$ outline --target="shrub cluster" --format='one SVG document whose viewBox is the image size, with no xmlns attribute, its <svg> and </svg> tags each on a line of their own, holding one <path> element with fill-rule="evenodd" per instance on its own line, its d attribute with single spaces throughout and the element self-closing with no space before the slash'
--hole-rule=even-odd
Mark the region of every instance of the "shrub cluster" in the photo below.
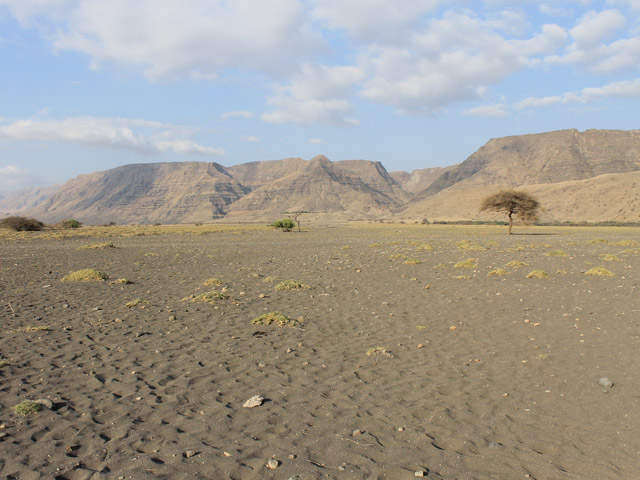
<svg viewBox="0 0 640 480">
<path fill-rule="evenodd" d="M 62 220 L 59 224 L 61 228 L 66 229 L 73 229 L 78 228 L 82 226 L 82 223 L 76 220 L 72 219 L 65 219 L 67 220 Z"/>
<path fill-rule="evenodd" d="M 294 222 L 290 219 L 289 218 L 285 218 L 285 219 L 278 220 L 272 223 L 271 226 L 277 229 L 279 229 L 285 232 L 290 232 L 295 226 Z"/>
<path fill-rule="evenodd" d="M 0 220 L 0 227 L 12 229 L 16 231 L 40 231 L 44 227 L 44 223 L 38 220 L 33 218 L 29 218 L 18 216 L 11 216 Z"/>
</svg>

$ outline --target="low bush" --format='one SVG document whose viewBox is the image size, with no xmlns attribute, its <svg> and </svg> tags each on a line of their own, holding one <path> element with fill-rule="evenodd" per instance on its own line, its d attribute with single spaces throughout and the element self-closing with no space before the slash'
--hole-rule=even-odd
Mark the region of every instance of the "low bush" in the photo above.
<svg viewBox="0 0 640 480">
<path fill-rule="evenodd" d="M 61 228 L 68 229 L 78 228 L 82 226 L 82 223 L 76 220 L 72 219 L 65 219 L 67 220 L 62 220 L 59 224 Z"/>
<path fill-rule="evenodd" d="M 294 222 L 291 219 L 288 218 L 284 219 L 278 220 L 272 223 L 271 226 L 284 232 L 290 232 L 295 226 Z"/>
<path fill-rule="evenodd" d="M 11 216 L 0 220 L 0 227 L 4 228 L 8 228 L 17 231 L 41 231 L 44 226 L 44 223 L 36 219 L 18 216 Z"/>
<path fill-rule="evenodd" d="M 19 415 L 26 416 L 35 413 L 39 412 L 44 406 L 40 403 L 28 400 L 25 400 L 20 403 L 12 407 L 14 413 Z"/>
</svg>

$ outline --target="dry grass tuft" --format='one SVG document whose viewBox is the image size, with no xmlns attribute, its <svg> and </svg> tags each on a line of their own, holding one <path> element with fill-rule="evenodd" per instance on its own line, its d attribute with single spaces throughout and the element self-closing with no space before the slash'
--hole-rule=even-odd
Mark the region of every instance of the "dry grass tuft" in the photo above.
<svg viewBox="0 0 640 480">
<path fill-rule="evenodd" d="M 504 276 L 509 274 L 510 273 L 506 270 L 499 268 L 488 272 L 487 276 Z"/>
<path fill-rule="evenodd" d="M 412 265 L 419 264 L 423 263 L 420 260 L 416 259 L 408 259 L 403 262 L 405 264 Z"/>
<path fill-rule="evenodd" d="M 517 260 L 512 260 L 506 264 L 507 267 L 511 267 L 518 268 L 523 266 L 527 266 L 529 265 L 525 262 Z"/>
<path fill-rule="evenodd" d="M 539 270 L 532 270 L 527 276 L 527 278 L 540 278 L 538 279 L 548 278 L 549 276 L 545 271 Z"/>
<path fill-rule="evenodd" d="M 456 246 L 459 250 L 470 251 L 481 251 L 486 249 L 481 245 L 474 241 L 470 240 L 462 240 L 464 241 L 460 241 L 456 242 Z"/>
<path fill-rule="evenodd" d="M 275 286 L 275 290 L 290 290 L 305 289 L 310 288 L 309 285 L 303 284 L 301 282 L 294 280 L 291 279 L 282 281 Z"/>
<path fill-rule="evenodd" d="M 371 347 L 367 349 L 366 354 L 368 356 L 374 356 L 383 355 L 393 359 L 394 355 L 383 347 Z"/>
<path fill-rule="evenodd" d="M 144 309 L 144 305 L 148 305 L 150 303 L 149 302 L 140 298 L 137 298 L 133 300 L 128 302 L 123 306 L 127 308 L 132 308 L 138 306 L 142 306 Z"/>
<path fill-rule="evenodd" d="M 77 271 L 71 272 L 69 274 L 62 278 L 62 282 L 67 282 L 72 281 L 76 282 L 91 281 L 104 281 L 108 279 L 108 275 L 104 272 L 94 269 L 89 268 L 87 269 L 82 269 Z"/>
<path fill-rule="evenodd" d="M 114 244 L 111 242 L 107 242 L 109 243 L 102 243 L 86 245 L 84 246 L 78 247 L 78 250 L 88 250 L 99 249 L 116 248 Z"/>
<path fill-rule="evenodd" d="M 545 253 L 546 256 L 555 257 L 569 257 L 569 254 L 561 250 L 552 250 Z"/>
<path fill-rule="evenodd" d="M 586 275 L 603 276 L 614 276 L 616 275 L 612 272 L 603 267 L 595 267 L 590 269 L 585 272 Z"/>
<path fill-rule="evenodd" d="M 279 327 L 290 327 L 295 328 L 300 324 L 298 320 L 291 319 L 285 315 L 279 312 L 269 312 L 254 318 L 251 322 L 252 325 L 266 326 L 274 324 Z"/>
<path fill-rule="evenodd" d="M 466 260 L 460 261 L 455 264 L 454 263 L 454 268 L 476 268 L 477 266 L 478 259 L 476 258 L 467 258 Z"/>
<path fill-rule="evenodd" d="M 209 278 L 202 283 L 203 286 L 220 286 L 224 284 L 220 279 L 216 278 Z"/>
<path fill-rule="evenodd" d="M 213 304 L 221 300 L 225 300 L 230 298 L 229 295 L 216 291 L 211 291 L 200 294 L 196 296 L 192 296 L 184 298 L 183 300 L 190 300 L 193 302 L 201 302 Z"/>
</svg>

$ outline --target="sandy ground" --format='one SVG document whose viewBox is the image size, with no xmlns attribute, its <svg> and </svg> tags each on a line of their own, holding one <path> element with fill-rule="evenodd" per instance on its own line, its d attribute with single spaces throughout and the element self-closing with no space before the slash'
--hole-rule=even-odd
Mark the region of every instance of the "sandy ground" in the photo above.
<svg viewBox="0 0 640 480">
<path fill-rule="evenodd" d="M 6 363 L 0 369 L 0 477 L 11 479 L 165 478 L 240 479 L 410 479 L 418 472 L 429 479 L 637 479 L 640 475 L 640 247 L 638 229 L 517 228 L 510 238 L 502 228 L 373 226 L 313 227 L 299 234 L 257 230 L 204 234 L 169 234 L 138 237 L 0 240 L 0 359 Z M 299 328 L 251 325 L 252 318 L 273 310 L 303 321 Z M 77 283 L 60 281 L 69 271 L 93 267 L 108 273 L 109 281 Z M 24 417 L 13 412 L 12 406 L 24 400 L 51 399 L 53 406 Z M 230 297 L 212 304 L 191 302 L 188 296 L 224 288 Z M 287 278 L 309 285 L 307 289 L 277 291 L 274 286 Z M 583 273 L 596 265 L 608 268 L 615 276 L 591 276 Z M 83 250 L 78 247 L 111 240 L 116 248 Z M 265 397 L 261 406 L 243 409 L 244 402 L 255 394 Z M 532 270 L 544 270 L 549 278 L 526 278 Z M 224 285 L 210 288 L 201 284 L 214 276 Z M 367 350 L 379 347 L 387 351 L 367 356 Z M 475 267 L 454 267 L 469 258 Z M 137 299 L 143 302 L 128 309 L 125 304 Z M 500 267 L 506 275 L 487 275 Z M 110 283 L 124 277 L 133 284 Z M 269 460 L 277 460 L 277 468 L 267 468 Z"/>
</svg>

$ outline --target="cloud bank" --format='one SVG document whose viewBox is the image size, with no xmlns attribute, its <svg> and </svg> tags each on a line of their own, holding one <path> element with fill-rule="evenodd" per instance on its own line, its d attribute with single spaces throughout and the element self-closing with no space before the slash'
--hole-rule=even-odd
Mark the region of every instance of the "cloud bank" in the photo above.
<svg viewBox="0 0 640 480">
<path fill-rule="evenodd" d="M 399 114 L 430 115 L 461 104 L 488 103 L 467 109 L 467 113 L 501 117 L 508 112 L 490 103 L 492 91 L 519 72 L 562 69 L 602 76 L 604 85 L 639 69 L 640 61 L 640 29 L 636 19 L 640 6 L 636 0 L 608 0 L 607 8 L 584 10 L 591 2 L 565 2 L 550 0 L 540 5 L 533 2 L 419 0 L 397 3 L 380 0 L 186 0 L 179 2 L 158 2 L 154 0 L 0 0 L 0 6 L 24 28 L 36 30 L 53 50 L 76 52 L 87 57 L 91 69 L 114 69 L 140 75 L 153 82 L 185 81 L 214 82 L 232 81 L 240 76 L 263 93 L 263 112 L 231 111 L 221 118 L 257 118 L 270 123 L 359 125 L 358 104 L 369 102 L 390 107 Z M 103 124 L 95 135 L 87 129 L 79 136 L 89 141 L 112 143 L 151 150 L 216 154 L 216 149 L 174 140 L 165 143 L 136 135 L 113 121 L 109 126 Z M 12 132 L 22 128 L 39 129 L 46 136 L 47 124 L 13 125 Z M 600 96 L 584 93 L 581 101 L 597 101 Z M 61 138 L 68 139 L 75 134 L 61 132 Z"/>
<path fill-rule="evenodd" d="M 225 150 L 199 144 L 187 138 L 180 137 L 190 130 L 184 127 L 163 124 L 159 122 L 136 119 L 81 117 L 58 120 L 36 118 L 16 121 L 0 126 L 0 138 L 24 141 L 30 140 L 50 142 L 61 142 L 128 150 L 143 154 L 163 153 L 192 154 L 211 156 L 223 155 Z"/>
</svg>

